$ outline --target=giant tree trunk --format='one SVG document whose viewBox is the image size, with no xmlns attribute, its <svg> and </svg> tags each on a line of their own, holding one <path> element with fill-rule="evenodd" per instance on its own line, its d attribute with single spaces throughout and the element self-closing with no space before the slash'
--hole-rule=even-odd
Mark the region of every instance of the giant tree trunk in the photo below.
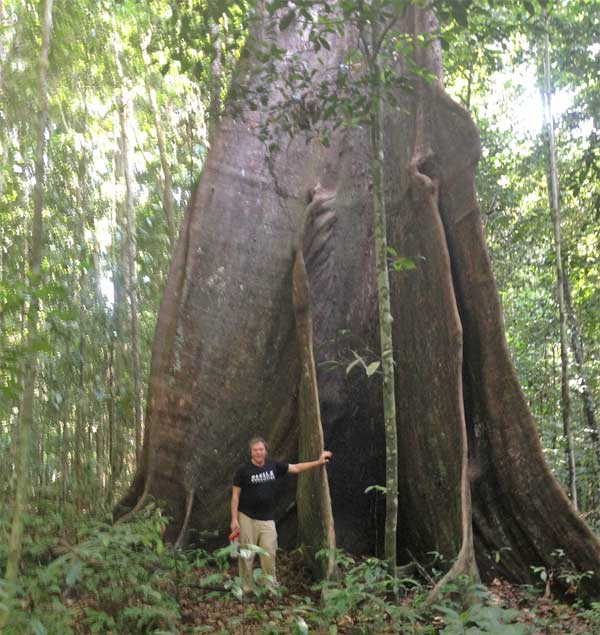
<svg viewBox="0 0 600 635">
<path fill-rule="evenodd" d="M 273 157 L 256 137 L 264 113 L 249 111 L 244 119 L 223 119 L 209 154 L 200 183 L 186 213 L 159 315 L 153 353 L 143 461 L 123 506 L 142 505 L 149 495 L 166 502 L 173 521 L 169 531 L 174 538 L 184 525 L 195 532 L 227 528 L 229 488 L 233 471 L 245 454 L 247 438 L 259 432 L 268 438 L 272 454 L 294 460 L 297 451 L 302 362 L 292 301 L 292 278 L 295 239 L 304 224 L 306 190 L 328 191 L 329 195 L 306 267 L 309 282 L 318 391 L 326 445 L 335 455 L 328 472 L 337 543 L 347 549 L 372 552 L 381 530 L 381 512 L 364 492 L 366 486 L 385 483 L 385 454 L 380 384 L 359 372 L 343 372 L 353 352 L 378 358 L 377 317 L 368 130 L 338 130 L 328 149 L 301 139 L 281 139 Z M 600 546 L 591 532 L 578 517 L 544 463 L 536 430 L 510 360 L 498 298 L 485 245 L 473 177 L 480 150 L 477 132 L 467 112 L 448 98 L 442 86 L 439 47 L 416 45 L 413 60 L 440 78 L 430 83 L 413 78 L 414 90 L 398 96 L 401 104 L 385 113 L 385 168 L 388 244 L 417 264 L 416 270 L 393 273 L 391 282 L 400 482 L 398 559 L 425 559 L 432 550 L 456 561 L 460 572 L 476 573 L 475 556 L 483 574 L 502 573 L 517 581 L 529 580 L 531 564 L 550 564 L 550 551 L 561 547 L 575 569 L 600 571 Z M 309 69 L 316 64 L 298 28 L 276 33 L 279 46 L 302 52 Z M 280 496 L 280 533 L 285 542 L 293 537 L 295 522 L 289 510 L 294 488 L 288 487 Z M 415 37 L 436 27 L 430 13 L 410 9 L 402 26 Z M 334 66 L 350 42 L 332 41 L 327 65 Z M 594 577 L 590 586 L 600 591 L 600 581 Z M 253 37 L 267 39 L 269 33 L 257 32 Z"/>
</svg>

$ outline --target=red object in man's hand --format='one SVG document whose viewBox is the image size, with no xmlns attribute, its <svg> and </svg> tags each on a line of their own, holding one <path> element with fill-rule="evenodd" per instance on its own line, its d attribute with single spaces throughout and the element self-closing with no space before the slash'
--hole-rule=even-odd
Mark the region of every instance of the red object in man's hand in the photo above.
<svg viewBox="0 0 600 635">
<path fill-rule="evenodd" d="M 229 541 L 232 542 L 237 538 L 239 537 L 240 533 L 239 527 L 238 529 L 235 529 L 229 536 Z"/>
</svg>

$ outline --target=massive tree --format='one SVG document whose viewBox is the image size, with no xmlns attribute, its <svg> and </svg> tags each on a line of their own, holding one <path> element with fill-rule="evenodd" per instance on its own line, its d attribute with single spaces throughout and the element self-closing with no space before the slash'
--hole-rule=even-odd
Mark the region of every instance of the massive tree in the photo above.
<svg viewBox="0 0 600 635">
<path fill-rule="evenodd" d="M 354 551 L 376 551 L 381 541 L 382 509 L 364 489 L 384 482 L 384 443 L 380 379 L 355 369 L 344 372 L 353 352 L 370 361 L 378 357 L 376 304 L 368 131 L 360 127 L 336 129 L 328 146 L 295 137 L 266 144 L 258 137 L 267 117 L 266 107 L 223 119 L 213 141 L 200 182 L 185 216 L 160 311 L 154 343 L 142 464 L 123 505 L 137 507 L 152 497 L 164 503 L 172 517 L 170 535 L 180 541 L 189 533 L 227 528 L 229 485 L 235 466 L 245 457 L 247 437 L 260 432 L 268 438 L 272 455 L 295 459 L 300 429 L 321 417 L 326 446 L 334 452 L 328 475 L 337 544 Z M 410 79 L 410 90 L 399 91 L 385 113 L 385 196 L 388 213 L 388 244 L 417 268 L 393 273 L 391 283 L 399 456 L 398 558 L 425 561 L 432 550 L 457 561 L 454 569 L 470 573 L 501 574 L 518 581 L 529 581 L 531 565 L 557 566 L 551 552 L 563 549 L 562 567 L 600 572 L 600 544 L 575 511 L 545 465 L 534 424 L 510 360 L 498 298 L 484 240 L 473 176 L 480 153 L 478 134 L 467 112 L 445 95 L 440 50 L 435 41 L 423 46 L 422 36 L 436 29 L 431 13 L 410 7 L 396 24 L 416 43 L 394 71 Z M 339 64 L 353 37 L 331 38 L 326 63 L 320 66 L 302 27 L 271 31 L 267 17 L 255 27 L 252 38 L 298 54 L 318 74 Z M 294 484 L 290 482 L 280 498 L 280 536 L 289 543 L 295 540 Z M 322 480 L 315 487 L 298 490 L 319 501 L 324 536 L 331 532 Z M 310 305 L 294 303 L 295 275 L 305 269 Z M 276 81 L 265 89 L 270 110 L 281 97 Z M 416 65 L 436 78 L 430 81 L 408 73 Z M 236 81 L 249 76 L 243 62 Z M 309 309 L 313 331 L 302 316 Z M 311 372 L 308 357 L 314 356 L 316 374 Z M 600 590 L 597 574 L 589 585 Z M 305 267 L 297 267 L 299 248 Z M 312 348 L 305 339 L 312 332 Z"/>
</svg>

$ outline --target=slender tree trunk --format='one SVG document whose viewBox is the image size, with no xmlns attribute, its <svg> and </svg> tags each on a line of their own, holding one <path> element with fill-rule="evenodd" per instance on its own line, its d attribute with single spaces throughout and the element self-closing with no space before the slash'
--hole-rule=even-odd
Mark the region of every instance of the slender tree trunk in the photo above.
<svg viewBox="0 0 600 635">
<path fill-rule="evenodd" d="M 85 502 L 85 495 L 87 487 L 87 471 L 85 467 L 89 457 L 87 453 L 86 431 L 87 427 L 85 408 L 86 397 L 85 392 L 85 358 L 86 354 L 85 343 L 85 270 L 76 265 L 73 277 L 73 289 L 77 289 L 78 319 L 78 326 L 79 337 L 77 345 L 76 382 L 74 449 L 75 503 L 78 511 L 83 509 Z M 80 162 L 79 171 L 79 179 L 77 191 L 77 206 L 79 210 L 79 217 L 76 238 L 82 257 L 86 254 L 85 246 L 83 211 L 83 186 L 81 173 L 82 167 Z"/>
<path fill-rule="evenodd" d="M 100 376 L 106 382 L 107 374 L 107 358 L 106 351 L 110 337 L 105 319 L 106 315 L 106 302 L 102 291 L 101 276 L 102 267 L 100 255 L 100 248 L 97 238 L 94 238 L 91 248 L 92 252 L 93 298 L 92 304 L 94 311 L 94 315 L 102 315 L 102 329 L 99 337 L 100 343 L 99 359 L 101 365 Z M 97 458 L 98 462 L 98 476 L 101 488 L 102 506 L 105 507 L 108 482 L 109 465 L 107 461 L 108 453 L 108 421 L 110 406 L 110 401 L 106 397 L 107 382 L 103 383 L 104 396 L 98 419 L 97 433 L 98 437 L 97 447 L 99 451 Z M 91 211 L 90 212 L 93 224 L 96 225 Z"/>
<path fill-rule="evenodd" d="M 102 413 L 100 413 L 97 419 L 97 428 L 94 439 L 95 443 L 96 464 L 97 466 L 96 471 L 97 483 L 96 485 L 99 491 L 99 497 L 95 498 L 96 509 L 100 505 L 105 493 L 105 472 L 104 467 L 105 463 L 104 454 L 104 418 Z"/>
<path fill-rule="evenodd" d="M 474 60 L 471 60 L 468 70 L 467 83 L 467 93 L 464 105 L 466 109 L 470 111 L 472 94 L 473 82 L 473 78 Z"/>
<path fill-rule="evenodd" d="M 561 407 L 564 431 L 567 447 L 569 490 L 573 505 L 578 508 L 575 457 L 572 429 L 569 380 L 568 342 L 564 290 L 564 272 L 562 263 L 561 224 L 561 212 L 560 208 L 558 176 L 552 107 L 552 92 L 550 58 L 550 46 L 547 15 L 544 8 L 545 22 L 545 28 L 543 58 L 543 97 L 548 139 L 549 163 L 549 201 L 553 227 L 557 283 L 556 287 L 559 309 L 561 360 Z"/>
<path fill-rule="evenodd" d="M 188 148 L 188 160 L 187 164 L 188 172 L 188 184 L 190 193 L 193 192 L 194 184 L 194 142 L 195 138 L 194 131 L 195 130 L 194 123 L 194 118 L 190 115 L 185 119 L 186 139 Z"/>
<path fill-rule="evenodd" d="M 35 432 L 33 435 L 35 446 L 34 446 L 32 467 L 34 476 L 31 483 L 32 492 L 34 493 L 34 504 L 39 504 L 39 500 L 44 498 L 45 494 L 46 476 L 45 472 L 44 457 L 46 449 L 46 441 L 45 426 L 37 426 L 38 430 L 35 430 L 35 415 L 34 417 L 34 428 Z M 45 379 L 50 379 L 48 376 L 44 377 L 43 364 L 39 364 L 40 367 L 37 374 L 36 379 L 41 376 L 40 383 L 44 382 Z M 40 421 L 45 420 L 45 413 L 38 417 Z M 43 411 L 43 406 L 39 409 Z"/>
<path fill-rule="evenodd" d="M 3 83 L 3 65 L 5 61 L 5 50 L 4 43 L 3 34 L 4 33 L 0 32 L 0 94 L 4 94 Z M 4 20 L 4 4 L 3 0 L 0 0 L 0 24 L 3 24 Z"/>
<path fill-rule="evenodd" d="M 139 318 L 137 292 L 136 254 L 134 188 L 134 180 L 132 166 L 132 151 L 129 134 L 129 127 L 131 119 L 131 101 L 126 101 L 120 110 L 123 170 L 126 187 L 126 250 L 128 263 L 126 288 L 129 301 L 130 311 L 132 362 L 133 390 L 133 402 L 135 429 L 135 443 L 136 463 L 140 461 L 142 444 L 142 402 L 141 395 Z"/>
<path fill-rule="evenodd" d="M 110 463 L 111 467 L 111 490 L 114 494 L 115 485 L 122 473 L 127 454 L 125 440 L 128 428 L 129 416 L 128 400 L 123 398 L 128 392 L 130 381 L 127 362 L 129 354 L 128 342 L 126 294 L 124 290 L 127 266 L 123 241 L 124 227 L 123 210 L 115 194 L 112 201 L 111 218 L 111 225 L 120 230 L 113 233 L 111 248 L 111 263 L 114 294 L 114 308 L 109 330 L 109 349 L 110 353 L 109 373 L 110 401 L 112 422 Z M 121 152 L 114 155 L 113 172 L 116 192 L 122 171 L 121 164 Z"/>
<path fill-rule="evenodd" d="M 596 417 L 593 398 L 589 388 L 588 379 L 588 375 L 586 371 L 581 343 L 577 321 L 572 303 L 569 279 L 566 275 L 563 280 L 565 305 L 571 336 L 571 346 L 575 360 L 580 387 L 582 404 L 588 430 L 594 453 L 596 464 L 595 474 L 597 478 L 600 467 L 600 437 Z M 596 483 L 594 487 L 597 497 L 597 491 L 600 484 Z"/>
<path fill-rule="evenodd" d="M 89 276 L 89 272 L 84 266 L 79 266 L 76 284 L 78 291 L 79 319 L 79 336 L 77 374 L 78 390 L 76 406 L 76 432 L 75 436 L 76 474 L 76 503 L 79 510 L 83 508 L 86 500 L 90 500 L 90 471 L 88 467 L 91 459 L 89 436 L 91 428 L 91 415 L 85 387 L 86 364 L 86 348 L 85 335 L 86 313 L 89 309 L 86 286 Z M 86 262 L 89 254 L 85 235 L 88 200 L 87 179 L 88 159 L 85 145 L 79 161 L 78 172 L 77 202 L 78 214 L 78 225 L 76 239 L 79 246 L 79 253 L 82 261 Z M 87 106 L 84 86 L 84 120 L 82 132 L 83 137 L 87 139 Z"/>
<path fill-rule="evenodd" d="M 122 89 L 119 104 L 119 111 L 122 171 L 125 183 L 124 220 L 124 228 L 125 242 L 124 247 L 126 264 L 125 277 L 125 289 L 129 304 L 129 312 L 131 344 L 132 398 L 134 425 L 136 462 L 140 460 L 142 441 L 142 414 L 140 368 L 138 303 L 137 297 L 136 250 L 135 225 L 134 182 L 132 159 L 132 152 L 129 128 L 132 119 L 131 104 L 129 96 L 125 94 L 126 90 Z"/>
<path fill-rule="evenodd" d="M 62 467 L 61 482 L 61 498 L 62 508 L 64 509 L 67 500 L 68 494 L 69 471 L 68 454 L 69 437 L 68 436 L 68 426 L 67 422 L 68 418 L 68 408 L 66 407 L 67 401 L 63 401 L 61 428 L 61 463 Z"/>
<path fill-rule="evenodd" d="M 114 347 L 112 337 L 111 338 L 108 347 L 106 371 L 106 378 L 108 391 L 107 414 L 108 423 L 107 432 L 107 457 L 108 471 L 107 494 L 107 504 L 112 507 L 114 500 L 114 487 L 115 477 L 117 470 L 115 458 L 116 456 L 114 444 L 115 434 L 116 411 L 114 379 Z"/>
<path fill-rule="evenodd" d="M 139 326 L 137 289 L 135 215 L 133 159 L 133 151 L 130 135 L 130 127 L 133 121 L 133 106 L 122 67 L 119 47 L 115 38 L 115 59 L 118 77 L 121 85 L 117 102 L 119 119 L 120 137 L 120 163 L 125 184 L 124 214 L 122 216 L 124 223 L 119 225 L 122 229 L 121 234 L 125 239 L 122 249 L 125 290 L 129 305 L 129 317 L 131 352 L 132 394 L 132 402 L 135 442 L 135 458 L 138 465 L 141 458 L 143 426 L 140 371 Z"/>
<path fill-rule="evenodd" d="M 20 410 L 18 437 L 18 451 L 16 463 L 16 497 L 8 549 L 6 572 L 5 576 L 8 582 L 13 584 L 17 581 L 21 556 L 23 533 L 23 521 L 28 499 L 30 484 L 29 462 L 30 444 L 34 422 L 34 407 L 37 366 L 36 357 L 32 350 L 37 337 L 38 317 L 38 301 L 32 293 L 27 319 L 28 330 L 27 337 L 27 353 Z M 44 156 L 45 152 L 45 137 L 48 118 L 48 96 L 47 75 L 48 57 L 52 24 L 52 12 L 53 0 L 45 0 L 43 5 L 42 42 L 39 59 L 39 113 L 35 168 L 34 207 L 31 244 L 29 261 L 30 283 L 34 290 L 40 283 L 43 237 L 43 227 L 42 218 L 45 172 Z M 4 624 L 5 616 L 0 618 L 0 627 Z"/>
<path fill-rule="evenodd" d="M 176 234 L 176 215 L 175 202 L 173 194 L 173 185 L 172 174 L 168 159 L 164 133 L 161 121 L 160 110 L 157 101 L 156 92 L 148 77 L 148 73 L 150 66 L 150 60 L 145 46 L 142 46 L 142 55 L 147 71 L 145 83 L 150 109 L 153 118 L 158 145 L 161 167 L 163 175 L 162 186 L 162 201 L 167 223 L 167 227 L 171 252 L 173 251 Z"/>
<path fill-rule="evenodd" d="M 377 41 L 379 36 L 378 17 L 373 20 L 370 65 L 375 84 L 372 88 L 371 105 L 371 175 L 373 183 L 373 214 L 379 324 L 379 332 L 383 381 L 383 407 L 386 454 L 386 508 L 384 554 L 390 574 L 395 576 L 396 568 L 396 540 L 398 509 L 398 462 L 395 389 L 391 307 L 388 262 L 387 227 L 385 201 L 383 122 L 383 108 L 381 90 L 381 71 L 378 58 Z M 378 16 L 378 8 L 374 15 Z"/>
<path fill-rule="evenodd" d="M 86 457 L 84 450 L 84 414 L 83 410 L 84 404 L 84 361 L 85 349 L 83 333 L 84 329 L 83 302 L 83 272 L 80 272 L 78 277 L 79 299 L 79 339 L 77 352 L 78 356 L 77 367 L 77 386 L 75 410 L 76 411 L 75 422 L 74 468 L 75 478 L 75 497 L 76 507 L 78 511 L 83 508 L 84 500 L 84 462 Z"/>
</svg>

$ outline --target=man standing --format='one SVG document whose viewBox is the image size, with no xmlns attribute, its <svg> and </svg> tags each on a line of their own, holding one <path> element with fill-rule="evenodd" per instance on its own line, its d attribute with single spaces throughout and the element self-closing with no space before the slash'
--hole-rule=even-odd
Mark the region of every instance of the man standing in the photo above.
<svg viewBox="0 0 600 635">
<path fill-rule="evenodd" d="M 273 577 L 276 583 L 276 572 L 275 561 L 277 545 L 277 536 L 274 519 L 275 495 L 276 488 L 275 481 L 288 473 L 295 474 L 326 464 L 332 456 L 332 452 L 324 451 L 318 460 L 295 464 L 273 461 L 267 457 L 266 442 L 260 437 L 254 437 L 249 441 L 250 460 L 237 470 L 234 477 L 231 502 L 231 531 L 240 530 L 240 544 L 243 549 L 248 545 L 256 545 L 265 551 L 267 555 L 260 555 L 261 568 L 264 573 Z M 239 557 L 240 576 L 246 589 L 252 584 L 252 565 L 254 557 L 253 551 L 247 558 Z"/>
</svg>

